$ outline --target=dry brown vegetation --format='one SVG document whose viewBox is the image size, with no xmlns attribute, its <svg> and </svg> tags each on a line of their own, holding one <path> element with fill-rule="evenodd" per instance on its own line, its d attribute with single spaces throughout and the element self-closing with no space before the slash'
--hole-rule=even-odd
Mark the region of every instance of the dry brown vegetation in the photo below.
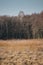
<svg viewBox="0 0 43 65">
<path fill-rule="evenodd" d="M 1 40 L 0 41 L 0 65 L 43 65 L 43 39 L 37 39 L 39 40 L 35 39 L 37 40 L 34 39 L 32 40 L 3 40 L 5 41 Z"/>
</svg>

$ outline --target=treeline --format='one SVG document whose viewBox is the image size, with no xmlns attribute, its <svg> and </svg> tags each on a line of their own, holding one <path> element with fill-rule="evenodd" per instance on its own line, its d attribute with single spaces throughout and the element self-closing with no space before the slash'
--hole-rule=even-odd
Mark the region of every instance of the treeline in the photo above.
<svg viewBox="0 0 43 65">
<path fill-rule="evenodd" d="M 24 15 L 24 16 L 20 18 L 19 16 L 11 16 L 13 17 L 7 16 L 0 16 L 0 39 L 30 39 L 39 38 L 43 38 L 43 12 L 39 13 L 41 14 L 36 14 L 28 15 Z"/>
</svg>

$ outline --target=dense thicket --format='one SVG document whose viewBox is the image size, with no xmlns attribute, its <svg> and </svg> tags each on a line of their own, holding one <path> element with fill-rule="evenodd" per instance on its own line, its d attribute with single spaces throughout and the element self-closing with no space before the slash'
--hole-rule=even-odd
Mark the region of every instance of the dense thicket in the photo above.
<svg viewBox="0 0 43 65">
<path fill-rule="evenodd" d="M 25 15 L 21 18 L 18 16 L 11 16 L 13 17 L 7 16 L 0 16 L 0 39 L 15 39 L 13 38 L 18 39 L 25 39 L 38 38 L 43 38 L 43 12 L 39 13 L 41 14 L 35 14 L 29 15 Z"/>
</svg>

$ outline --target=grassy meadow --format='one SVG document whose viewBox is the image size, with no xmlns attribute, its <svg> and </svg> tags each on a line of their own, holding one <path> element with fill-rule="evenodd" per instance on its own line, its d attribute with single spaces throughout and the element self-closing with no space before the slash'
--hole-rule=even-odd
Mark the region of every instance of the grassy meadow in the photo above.
<svg viewBox="0 0 43 65">
<path fill-rule="evenodd" d="M 43 65 L 43 39 L 31 39 L 25 40 L 21 40 L 17 39 L 19 40 L 0 40 L 0 65 Z"/>
</svg>

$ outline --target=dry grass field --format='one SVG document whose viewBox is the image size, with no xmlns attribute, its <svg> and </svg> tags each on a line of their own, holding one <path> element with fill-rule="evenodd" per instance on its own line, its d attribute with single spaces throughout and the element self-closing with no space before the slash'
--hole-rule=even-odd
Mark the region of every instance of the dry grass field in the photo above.
<svg viewBox="0 0 43 65">
<path fill-rule="evenodd" d="M 33 39 L 31 40 L 0 40 L 0 65 L 43 65 L 43 39 Z"/>
</svg>

